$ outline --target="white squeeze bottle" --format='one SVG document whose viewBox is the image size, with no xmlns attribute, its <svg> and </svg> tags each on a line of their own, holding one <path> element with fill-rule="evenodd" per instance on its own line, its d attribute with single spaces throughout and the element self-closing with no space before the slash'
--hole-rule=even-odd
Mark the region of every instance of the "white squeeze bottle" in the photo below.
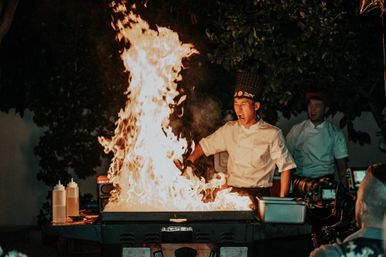
<svg viewBox="0 0 386 257">
<path fill-rule="evenodd" d="M 67 217 L 74 216 L 79 216 L 79 189 L 77 183 L 73 181 L 73 177 L 71 180 L 72 181 L 68 183 L 66 188 L 67 206 Z"/>
<path fill-rule="evenodd" d="M 66 191 L 64 187 L 60 182 L 60 180 L 59 180 L 57 186 L 56 184 L 52 192 L 52 213 L 53 223 L 56 224 L 65 223 L 66 219 Z"/>
</svg>

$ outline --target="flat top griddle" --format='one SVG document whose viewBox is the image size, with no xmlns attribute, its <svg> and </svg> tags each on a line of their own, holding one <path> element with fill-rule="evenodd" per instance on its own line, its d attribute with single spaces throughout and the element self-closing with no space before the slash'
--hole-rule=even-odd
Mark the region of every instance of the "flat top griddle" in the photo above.
<svg viewBox="0 0 386 257">
<path fill-rule="evenodd" d="M 205 221 L 244 220 L 256 220 L 256 213 L 252 210 L 243 210 L 241 211 L 233 210 L 231 211 L 134 211 L 120 212 L 110 211 L 102 211 L 100 214 L 100 219 L 103 221 L 168 221 L 176 219 L 185 219 L 188 221 Z"/>
</svg>

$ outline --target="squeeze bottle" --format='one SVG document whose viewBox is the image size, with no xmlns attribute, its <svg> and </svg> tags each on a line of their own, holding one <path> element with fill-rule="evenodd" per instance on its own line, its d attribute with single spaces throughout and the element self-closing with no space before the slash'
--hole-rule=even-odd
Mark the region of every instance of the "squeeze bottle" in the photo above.
<svg viewBox="0 0 386 257">
<path fill-rule="evenodd" d="M 66 192 L 64 187 L 59 180 L 57 185 L 55 185 L 53 190 L 52 193 L 52 213 L 53 223 L 56 224 L 65 223 L 66 219 Z"/>
<path fill-rule="evenodd" d="M 68 183 L 66 189 L 66 193 L 67 213 L 67 217 L 74 216 L 79 216 L 79 189 L 77 183 L 73 181 L 73 177 L 71 180 L 72 181 Z"/>
</svg>

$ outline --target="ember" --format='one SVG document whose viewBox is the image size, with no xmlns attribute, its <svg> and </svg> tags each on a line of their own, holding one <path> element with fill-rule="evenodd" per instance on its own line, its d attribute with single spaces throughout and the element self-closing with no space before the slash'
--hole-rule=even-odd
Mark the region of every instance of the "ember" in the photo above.
<svg viewBox="0 0 386 257">
<path fill-rule="evenodd" d="M 184 101 L 184 96 L 180 98 L 177 89 L 177 82 L 182 80 L 181 71 L 183 67 L 181 60 L 199 52 L 190 44 L 181 43 L 176 32 L 160 26 L 157 30 L 150 29 L 148 23 L 132 12 L 135 7 L 128 11 L 125 5 L 113 3 L 114 11 L 123 14 L 124 19 L 115 21 L 113 26 L 118 32 L 117 38 L 128 45 L 121 56 L 126 68 L 130 72 L 128 89 L 125 93 L 127 97 L 126 106 L 119 112 L 114 135 L 111 139 L 99 137 L 99 141 L 104 147 L 106 153 L 113 152 L 114 156 L 108 172 L 109 179 L 116 186 L 104 211 L 160 211 L 191 210 L 195 211 L 212 210 L 249 210 L 250 201 L 248 197 L 243 197 L 230 192 L 230 188 L 218 191 L 215 200 L 203 203 L 203 192 L 211 192 L 225 183 L 225 175 L 223 174 L 208 182 L 199 179 L 191 180 L 181 176 L 181 171 L 175 166 L 175 161 L 182 161 L 182 156 L 187 150 L 187 144 L 186 140 L 175 135 L 169 125 L 169 118 L 176 104 L 174 99 L 179 99 L 177 105 Z"/>
</svg>

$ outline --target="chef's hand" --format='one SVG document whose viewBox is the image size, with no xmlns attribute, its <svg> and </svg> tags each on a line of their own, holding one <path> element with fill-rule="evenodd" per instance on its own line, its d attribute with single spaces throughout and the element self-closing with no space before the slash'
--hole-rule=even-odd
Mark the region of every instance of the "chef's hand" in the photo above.
<svg viewBox="0 0 386 257">
<path fill-rule="evenodd" d="M 179 170 L 183 173 L 184 173 L 185 169 L 188 169 L 186 168 L 190 167 L 195 170 L 197 170 L 197 169 L 191 160 L 187 159 L 183 161 L 183 162 L 177 159 L 176 160 L 175 158 L 174 163 Z"/>
<path fill-rule="evenodd" d="M 184 176 L 189 179 L 199 179 L 197 167 L 193 164 L 193 162 L 189 160 L 188 159 L 183 162 L 179 161 L 181 160 L 175 159 L 174 162 L 177 168 L 181 171 L 181 175 Z"/>
<path fill-rule="evenodd" d="M 182 171 L 182 175 L 189 179 L 193 179 L 198 180 L 201 178 L 198 175 L 199 173 L 197 168 L 193 163 L 191 160 L 188 159 L 184 161 L 184 167 Z"/>
<path fill-rule="evenodd" d="M 202 200 L 204 203 L 213 202 L 215 200 L 217 193 L 220 190 L 217 188 L 209 188 L 205 190 L 202 192 L 203 198 L 202 196 Z"/>
</svg>

